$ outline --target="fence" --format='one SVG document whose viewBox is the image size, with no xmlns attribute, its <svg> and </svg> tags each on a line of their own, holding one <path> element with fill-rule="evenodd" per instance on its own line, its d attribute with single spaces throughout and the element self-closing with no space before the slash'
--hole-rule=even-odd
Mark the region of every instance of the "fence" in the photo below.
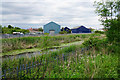
<svg viewBox="0 0 120 80">
<path fill-rule="evenodd" d="M 27 34 L 19 35 L 7 34 L 2 34 L 2 38 L 11 38 L 22 37 L 35 36 L 40 36 L 44 34 Z"/>
<path fill-rule="evenodd" d="M 39 36 L 37 37 L 42 36 L 45 34 L 26 34 L 22 35 L 16 34 L 18 35 L 8 34 L 4 34 L 0 35 L 2 38 L 11 38 L 24 37 L 35 36 Z M 51 35 L 49 36 L 61 35 L 71 35 L 69 34 L 53 34 L 55 35 Z"/>
<path fill-rule="evenodd" d="M 12 38 L 23 37 L 36 36 L 43 36 L 45 34 L 26 34 L 20 35 L 22 34 L 18 35 L 8 34 L 3 34 L 1 35 L 0 33 L 0 37 L 5 38 Z M 54 36 L 67 35 L 72 35 L 73 33 L 71 34 L 60 34 L 48 35 L 50 36 Z M 90 33 L 74 33 L 75 34 L 92 34 Z"/>
<path fill-rule="evenodd" d="M 27 64 L 23 64 L 15 68 L 4 69 L 2 72 L 2 76 L 3 80 L 5 78 L 25 78 L 26 76 L 26 74 L 31 74 L 29 75 L 33 74 L 34 71 L 37 67 L 37 71 L 39 71 L 41 66 L 44 66 L 45 68 L 47 62 L 48 63 L 56 63 L 56 61 L 58 65 L 58 61 L 63 60 L 64 61 L 68 59 L 66 58 L 70 58 L 69 57 L 72 53 L 72 55 L 75 55 L 75 52 L 72 52 L 71 54 L 64 54 L 63 52 L 62 56 L 57 55 L 53 57 L 53 60 L 47 59 L 50 61 L 44 60 L 43 60 L 32 62 Z M 83 53 L 88 50 L 89 50 L 89 46 L 88 48 L 81 48 L 81 53 Z M 42 74 L 44 74 L 44 69 L 43 72 Z"/>
</svg>

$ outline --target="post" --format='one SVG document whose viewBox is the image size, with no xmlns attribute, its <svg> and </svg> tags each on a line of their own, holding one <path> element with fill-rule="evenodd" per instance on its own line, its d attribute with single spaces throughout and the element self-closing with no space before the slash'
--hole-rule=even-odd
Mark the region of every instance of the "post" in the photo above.
<svg viewBox="0 0 120 80">
<path fill-rule="evenodd" d="M 10 68 L 8 69 L 10 76 L 9 76 L 11 79 L 11 75 Z"/>
<path fill-rule="evenodd" d="M 22 67 L 23 70 L 23 74 L 24 72 L 24 65 L 23 63 L 23 69 Z M 23 76 L 24 78 L 24 73 Z"/>
<path fill-rule="evenodd" d="M 20 66 L 20 72 L 23 71 L 21 69 L 21 64 Z M 21 76 L 21 72 L 20 74 L 20 78 Z"/>
<path fill-rule="evenodd" d="M 63 52 L 62 56 L 64 61 L 65 61 L 65 57 Z"/>
<path fill-rule="evenodd" d="M 2 70 L 0 70 L 0 79 L 2 79 Z"/>
<path fill-rule="evenodd" d="M 28 67 L 26 63 L 26 75 L 28 72 Z"/>
<path fill-rule="evenodd" d="M 35 69 L 36 67 L 36 61 L 34 63 L 35 65 Z"/>
<path fill-rule="evenodd" d="M 84 48 L 81 48 L 81 53 L 85 52 L 84 51 Z"/>
<path fill-rule="evenodd" d="M 6 70 L 4 70 L 4 76 L 6 79 Z"/>
<path fill-rule="evenodd" d="M 18 72 L 18 67 L 16 67 L 17 71 L 17 77 L 18 79 L 18 75 L 19 71 Z"/>
<path fill-rule="evenodd" d="M 34 66 L 32 61 L 32 63 L 32 70 L 33 72 L 33 68 Z"/>
<path fill-rule="evenodd" d="M 29 64 L 29 71 L 31 77 L 31 66 L 29 62 L 28 66 Z"/>
</svg>

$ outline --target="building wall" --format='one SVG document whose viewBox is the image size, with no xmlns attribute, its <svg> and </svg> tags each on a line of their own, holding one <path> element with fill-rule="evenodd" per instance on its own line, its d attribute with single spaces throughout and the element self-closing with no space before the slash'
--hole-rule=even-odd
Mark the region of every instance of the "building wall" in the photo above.
<svg viewBox="0 0 120 80">
<path fill-rule="evenodd" d="M 44 25 L 43 29 L 44 33 L 50 33 L 50 30 L 54 30 L 56 35 L 57 34 L 60 32 L 60 25 L 57 24 L 53 22 L 51 22 L 49 23 L 45 25 Z"/>
</svg>

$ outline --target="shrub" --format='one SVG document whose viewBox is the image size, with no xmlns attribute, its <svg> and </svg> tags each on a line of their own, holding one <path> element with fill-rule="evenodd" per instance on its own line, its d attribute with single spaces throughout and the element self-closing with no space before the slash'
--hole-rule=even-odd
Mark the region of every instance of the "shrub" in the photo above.
<svg viewBox="0 0 120 80">
<path fill-rule="evenodd" d="M 97 31 L 99 30 L 95 31 L 95 33 L 105 34 L 104 33 L 103 31 Z"/>
<path fill-rule="evenodd" d="M 71 31 L 70 29 L 67 33 L 69 33 L 67 34 L 71 33 Z"/>
<path fill-rule="evenodd" d="M 60 31 L 59 34 L 67 34 L 67 32 L 65 31 Z"/>
<path fill-rule="evenodd" d="M 107 37 L 110 42 L 115 43 L 115 42 L 120 43 L 120 19 L 119 21 L 115 20 L 113 20 L 112 22 L 111 20 L 111 24 L 110 27 L 107 32 Z"/>
<path fill-rule="evenodd" d="M 107 40 L 105 39 L 101 40 L 98 38 L 94 38 L 90 37 L 88 41 L 87 39 L 83 44 L 84 46 L 88 47 L 88 46 L 92 48 L 94 47 L 94 48 L 98 50 L 100 46 L 103 46 L 104 44 L 104 48 L 107 44 Z"/>
<path fill-rule="evenodd" d="M 44 33 L 44 35 L 49 35 L 49 33 Z"/>
</svg>

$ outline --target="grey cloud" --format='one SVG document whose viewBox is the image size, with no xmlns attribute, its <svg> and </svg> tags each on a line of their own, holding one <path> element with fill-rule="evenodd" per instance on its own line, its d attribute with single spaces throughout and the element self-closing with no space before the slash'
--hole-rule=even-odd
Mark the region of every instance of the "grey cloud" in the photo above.
<svg viewBox="0 0 120 80">
<path fill-rule="evenodd" d="M 50 0 L 46 0 L 42 1 L 34 0 L 36 1 L 22 2 L 3 2 L 2 7 L 3 11 L 2 12 L 3 17 L 2 22 L 3 20 L 4 25 L 10 24 L 15 25 L 21 26 L 19 27 L 29 28 L 30 26 L 37 27 L 44 26 L 42 25 L 48 23 L 46 22 L 54 21 L 58 23 L 63 26 L 67 26 L 74 27 L 82 24 L 87 26 L 100 26 L 95 14 L 94 11 L 93 3 L 89 2 L 82 2 L 78 0 L 65 0 L 67 1 L 61 0 L 55 0 L 57 1 Z M 20 0 L 16 0 L 18 1 Z M 97 27 L 93 27 L 95 28 Z"/>
<path fill-rule="evenodd" d="M 2 4 L 3 11 L 1 12 L 4 14 L 15 14 L 28 15 L 34 15 L 35 14 L 39 16 L 43 14 L 38 13 L 40 14 L 38 14 L 36 11 L 36 9 L 34 9 L 34 4 L 28 3 L 24 3 L 12 2 L 14 3 L 10 2 L 6 2 Z"/>
</svg>

